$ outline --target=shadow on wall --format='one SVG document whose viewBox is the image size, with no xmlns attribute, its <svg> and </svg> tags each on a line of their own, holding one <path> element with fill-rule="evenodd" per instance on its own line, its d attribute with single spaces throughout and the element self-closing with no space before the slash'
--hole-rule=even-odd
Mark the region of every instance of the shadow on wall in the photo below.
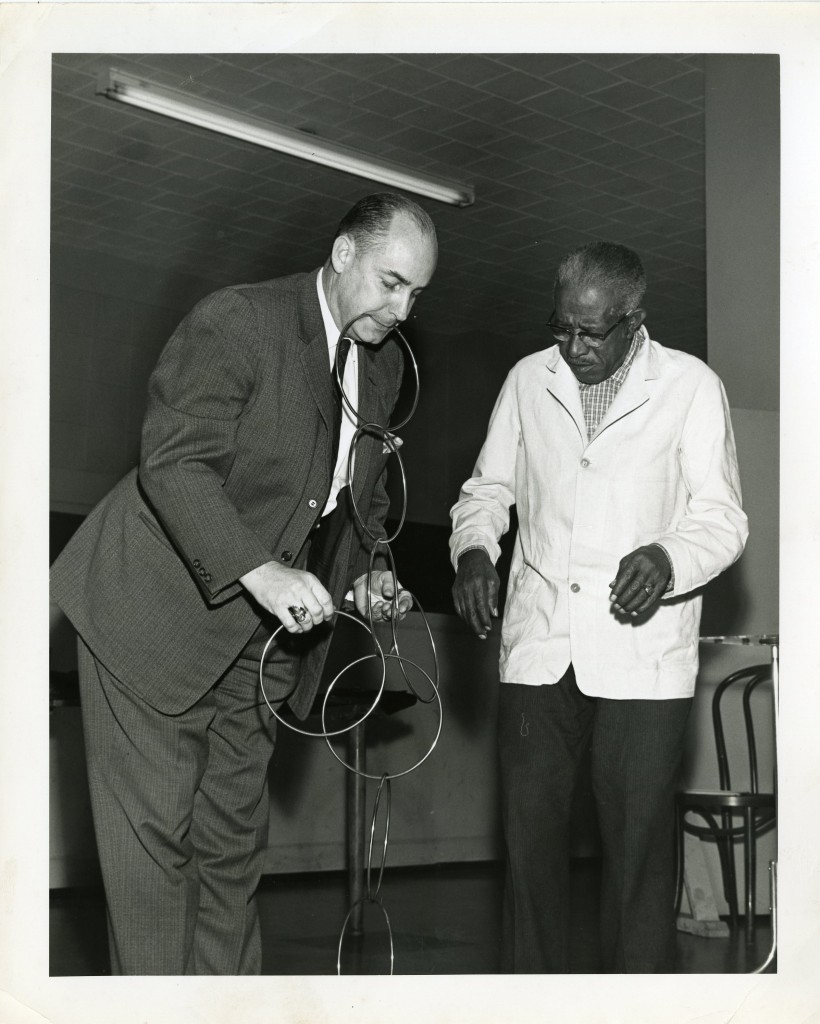
<svg viewBox="0 0 820 1024">
<path fill-rule="evenodd" d="M 741 559 L 703 588 L 703 602 L 700 632 L 701 636 L 724 635 L 732 635 L 744 631 L 743 625 L 748 619 L 748 612 L 750 601 Z"/>
</svg>

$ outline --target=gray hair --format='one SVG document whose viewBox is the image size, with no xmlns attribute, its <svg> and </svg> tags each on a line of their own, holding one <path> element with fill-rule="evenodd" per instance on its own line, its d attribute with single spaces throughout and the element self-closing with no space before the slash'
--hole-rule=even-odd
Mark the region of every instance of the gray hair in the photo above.
<svg viewBox="0 0 820 1024">
<path fill-rule="evenodd" d="M 333 240 L 341 235 L 348 235 L 353 238 L 359 251 L 366 251 L 371 248 L 388 233 L 394 216 L 401 213 L 410 217 L 424 238 L 429 238 L 437 248 L 437 239 L 435 226 L 429 214 L 414 201 L 400 194 L 387 192 L 369 195 L 359 200 L 340 222 Z"/>
<path fill-rule="evenodd" d="M 555 288 L 569 286 L 594 286 L 607 288 L 616 294 L 616 313 L 624 314 L 640 307 L 646 288 L 646 279 L 643 266 L 637 253 L 623 245 L 607 242 L 593 242 L 578 248 L 564 256 L 560 262 L 556 273 Z"/>
</svg>

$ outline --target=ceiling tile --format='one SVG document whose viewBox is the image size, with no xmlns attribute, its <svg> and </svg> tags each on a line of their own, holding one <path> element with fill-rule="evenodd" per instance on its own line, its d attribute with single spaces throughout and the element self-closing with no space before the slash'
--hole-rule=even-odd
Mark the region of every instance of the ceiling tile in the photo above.
<svg viewBox="0 0 820 1024">
<path fill-rule="evenodd" d="M 670 125 L 693 115 L 692 106 L 671 97 L 666 96 L 657 98 L 632 108 L 633 115 L 659 125 Z"/>
<path fill-rule="evenodd" d="M 482 90 L 496 96 L 516 102 L 526 100 L 550 90 L 552 86 L 532 76 L 516 71 L 508 71 L 500 76 L 487 81 L 482 84 Z"/>
<path fill-rule="evenodd" d="M 442 143 L 439 137 L 438 144 L 429 148 L 428 153 L 436 162 L 448 165 L 455 170 L 462 168 L 472 168 L 488 158 L 484 150 L 454 141 Z"/>
<path fill-rule="evenodd" d="M 351 53 L 315 54 L 310 56 L 310 60 L 315 63 L 336 70 L 342 70 L 363 80 L 372 80 L 386 71 L 395 67 L 401 62 L 399 57 L 387 54 L 372 53 Z"/>
<path fill-rule="evenodd" d="M 589 150 L 584 154 L 587 159 L 614 168 L 619 168 L 633 162 L 643 154 L 642 150 L 623 145 L 617 141 L 605 141 L 598 139 L 602 144 L 595 148 Z"/>
<path fill-rule="evenodd" d="M 234 96 L 245 96 L 266 83 L 265 77 L 254 72 L 228 63 L 221 62 L 200 74 L 197 80 L 205 91 L 214 93 L 222 102 L 230 102 Z M 295 83 L 289 79 L 291 85 Z"/>
<path fill-rule="evenodd" d="M 310 99 L 314 98 L 314 94 L 298 86 L 272 79 L 267 81 L 263 80 L 259 86 L 245 94 L 248 100 L 269 108 L 273 111 L 292 111 L 303 107 Z"/>
<path fill-rule="evenodd" d="M 619 143 L 637 148 L 647 148 L 662 155 L 665 151 L 663 145 L 671 136 L 671 132 L 655 124 L 642 120 L 636 120 L 628 124 L 612 128 L 602 129 L 601 135 Z M 653 148 L 653 144 L 660 144 Z"/>
<path fill-rule="evenodd" d="M 381 89 L 361 98 L 358 103 L 363 107 L 386 116 L 396 117 L 418 108 L 420 104 L 419 100 L 415 97 L 406 96 L 394 90 L 386 89 Z"/>
<path fill-rule="evenodd" d="M 528 111 L 503 124 L 512 133 L 538 141 L 543 141 L 567 129 L 567 122 L 539 113 Z"/>
<path fill-rule="evenodd" d="M 480 91 L 462 83 L 454 81 L 438 81 L 415 95 L 421 103 L 437 105 L 455 111 L 461 110 L 481 99 L 483 95 Z"/>
<path fill-rule="evenodd" d="M 311 97 L 298 109 L 298 116 L 293 118 L 292 127 L 335 141 L 340 141 L 343 133 L 341 126 L 350 124 L 352 112 L 362 109 L 345 100 L 328 97 Z M 364 137 L 373 137 L 370 132 L 371 126 L 367 120 L 368 117 L 376 118 L 383 115 L 375 114 L 371 109 L 360 113 L 358 132 Z"/>
<path fill-rule="evenodd" d="M 540 168 L 525 168 L 508 178 L 510 184 L 517 188 L 531 191 L 542 192 L 548 189 L 552 190 L 558 185 L 564 184 L 562 179 Z M 560 170 L 560 166 L 556 163 L 556 170 Z"/>
<path fill-rule="evenodd" d="M 563 132 L 550 137 L 550 146 L 568 152 L 579 154 L 585 154 L 600 147 L 600 138 L 597 134 L 573 127 L 567 129 Z"/>
<path fill-rule="evenodd" d="M 657 94 L 644 86 L 631 82 L 624 81 L 614 85 L 606 87 L 595 93 L 590 98 L 596 101 L 619 110 L 629 110 L 657 98 Z"/>
<path fill-rule="evenodd" d="M 551 80 L 557 85 L 583 96 L 596 91 L 620 84 L 620 78 L 588 61 L 581 61 L 549 75 Z"/>
<path fill-rule="evenodd" d="M 628 54 L 608 53 L 581 54 L 583 60 L 596 66 L 611 69 L 617 68 L 628 63 L 633 59 L 633 55 Z"/>
<path fill-rule="evenodd" d="M 501 145 L 501 148 L 508 148 L 511 137 L 509 132 L 504 126 L 490 124 L 485 121 L 470 118 L 461 120 L 446 129 L 446 134 L 450 139 L 473 146 L 484 147 L 493 147 Z"/>
<path fill-rule="evenodd" d="M 578 63 L 578 55 L 566 54 L 531 53 L 501 55 L 498 59 L 501 63 L 545 80 L 549 77 L 562 69 L 571 67 Z"/>
<path fill-rule="evenodd" d="M 597 103 L 584 110 L 575 113 L 572 118 L 573 123 L 577 126 L 596 133 L 606 129 L 612 129 L 635 122 L 634 115 Z"/>
<path fill-rule="evenodd" d="M 334 71 L 316 80 L 309 87 L 305 87 L 304 91 L 312 93 L 324 99 L 330 98 L 336 101 L 354 106 L 366 96 L 381 91 L 384 87 L 379 82 L 364 82 L 352 75 L 342 72 Z"/>
<path fill-rule="evenodd" d="M 675 131 L 675 132 L 701 144 L 704 137 L 704 121 L 702 113 L 695 113 L 694 115 L 676 121 L 668 126 Z"/>
<path fill-rule="evenodd" d="M 636 83 L 656 88 L 668 80 L 680 75 L 681 71 L 681 64 L 679 60 L 664 54 L 650 54 L 631 59 L 618 66 L 618 74 Z"/>
<path fill-rule="evenodd" d="M 550 91 L 525 101 L 523 105 L 537 112 L 545 114 L 550 117 L 563 118 L 587 109 L 592 105 L 587 98 L 560 87 L 556 87 Z"/>
<path fill-rule="evenodd" d="M 693 70 L 662 83 L 658 89 L 666 94 L 688 103 L 702 105 L 704 96 L 705 84 L 705 78 L 703 72 L 699 70 Z"/>
<path fill-rule="evenodd" d="M 488 122 L 493 125 L 502 125 L 516 117 L 520 114 L 520 109 L 516 103 L 498 97 L 485 95 L 480 97 L 476 101 L 461 108 L 465 116 Z"/>
<path fill-rule="evenodd" d="M 437 73 L 456 82 L 472 86 L 479 86 L 483 83 L 499 76 L 505 70 L 494 60 L 485 56 L 471 55 L 457 55 L 437 67 Z"/>
<path fill-rule="evenodd" d="M 459 127 L 474 125 L 478 126 L 481 122 L 475 122 L 471 119 L 465 121 L 464 113 L 425 101 L 415 109 L 403 113 L 400 118 L 401 123 L 422 127 L 428 130 L 446 133 L 453 138 L 472 143 L 472 138 L 466 138 L 459 134 Z M 493 135 L 494 130 L 491 126 L 483 125 L 484 130 L 489 136 Z"/>
<path fill-rule="evenodd" d="M 669 174 L 675 170 L 675 165 L 651 154 L 643 154 L 635 159 L 619 165 L 619 169 L 623 172 L 644 181 L 651 182 L 659 180 L 665 181 Z"/>
</svg>

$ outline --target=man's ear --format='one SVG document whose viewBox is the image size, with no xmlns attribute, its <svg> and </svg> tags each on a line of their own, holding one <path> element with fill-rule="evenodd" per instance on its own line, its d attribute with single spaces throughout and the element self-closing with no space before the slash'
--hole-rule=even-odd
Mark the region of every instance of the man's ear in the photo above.
<svg viewBox="0 0 820 1024">
<path fill-rule="evenodd" d="M 331 252 L 331 263 L 333 268 L 336 273 L 341 273 L 346 267 L 350 265 L 355 255 L 355 241 L 349 236 L 344 234 L 339 236 L 334 240 Z"/>
<path fill-rule="evenodd" d="M 646 311 L 642 308 L 638 308 L 631 313 L 629 320 L 630 325 L 633 332 L 638 330 L 644 322 L 646 318 Z"/>
</svg>

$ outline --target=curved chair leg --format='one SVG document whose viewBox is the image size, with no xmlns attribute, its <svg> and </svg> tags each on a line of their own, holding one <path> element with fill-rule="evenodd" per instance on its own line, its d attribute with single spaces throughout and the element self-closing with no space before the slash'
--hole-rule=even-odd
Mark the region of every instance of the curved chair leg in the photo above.
<svg viewBox="0 0 820 1024">
<path fill-rule="evenodd" d="M 722 821 L 724 837 L 718 841 L 721 853 L 721 859 L 724 865 L 724 894 L 729 906 L 731 925 L 733 929 L 738 927 L 739 912 L 737 894 L 737 882 L 734 858 L 734 845 L 731 837 L 732 825 L 732 817 L 728 812 L 722 812 Z"/>
<path fill-rule="evenodd" d="M 731 862 L 732 851 L 731 842 L 722 836 L 716 839 L 716 844 L 719 860 L 723 885 L 723 893 L 729 909 L 731 929 L 736 929 L 738 922 L 736 896 L 733 900 L 735 881 L 733 869 Z"/>
<path fill-rule="evenodd" d="M 745 912 L 746 918 L 745 925 L 746 945 L 753 945 L 755 932 L 756 860 L 754 825 L 754 813 L 752 808 L 748 807 L 743 811 L 744 826 L 745 894 Z"/>
</svg>

